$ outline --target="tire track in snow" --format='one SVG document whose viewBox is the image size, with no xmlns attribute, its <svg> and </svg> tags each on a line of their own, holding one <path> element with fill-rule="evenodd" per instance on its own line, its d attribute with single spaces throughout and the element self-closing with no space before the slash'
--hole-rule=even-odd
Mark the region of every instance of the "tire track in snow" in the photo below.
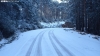
<svg viewBox="0 0 100 56">
<path fill-rule="evenodd" d="M 36 55 L 34 56 L 42 56 L 42 50 L 41 46 L 42 38 L 44 34 L 46 31 L 42 33 L 39 37 L 40 37 L 38 41 L 38 45 L 36 49 L 37 49 Z"/>
<path fill-rule="evenodd" d="M 66 52 L 66 55 L 72 56 L 76 56 L 68 50 L 57 38 L 54 34 L 52 29 L 51 34 L 51 35 L 53 38 L 61 48 L 62 50 Z"/>
<path fill-rule="evenodd" d="M 59 49 L 57 47 L 54 43 L 54 42 L 51 36 L 51 31 L 49 31 L 48 36 L 49 34 L 49 38 L 54 48 L 58 55 L 59 56 L 63 56 Z"/>
<path fill-rule="evenodd" d="M 35 52 L 36 56 L 42 56 L 42 54 L 41 43 L 43 34 L 47 31 L 43 31 L 39 33 L 35 38 L 29 48 L 25 56 L 30 56 L 34 45 L 37 39 L 38 41 L 38 45 L 36 49 L 37 49 L 36 52 L 37 50 L 36 54 Z M 39 37 L 39 41 L 38 39 Z"/>
</svg>

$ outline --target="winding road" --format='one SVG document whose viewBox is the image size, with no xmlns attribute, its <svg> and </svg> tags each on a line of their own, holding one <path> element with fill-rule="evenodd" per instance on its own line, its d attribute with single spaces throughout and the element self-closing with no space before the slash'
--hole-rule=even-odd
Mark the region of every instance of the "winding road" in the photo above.
<svg viewBox="0 0 100 56">
<path fill-rule="evenodd" d="M 53 32 L 55 30 L 43 31 L 41 32 L 35 38 L 31 44 L 26 54 L 26 56 L 52 56 L 53 55 L 53 56 L 56 55 L 56 56 L 76 56 L 72 54 L 65 46 L 63 46 L 63 44 L 57 38 L 54 34 Z M 46 48 L 42 48 L 43 47 L 43 45 L 48 45 L 44 47 L 48 47 L 48 51 L 44 51 Z M 53 53 L 51 54 L 49 53 L 50 51 L 56 52 L 54 54 Z M 48 37 L 45 36 L 46 34 L 48 34 Z M 43 53 L 43 52 L 47 52 L 47 53 Z M 35 48 L 33 48 L 34 46 L 35 45 Z M 48 39 L 49 41 L 47 41 Z M 46 41 L 46 43 L 44 41 Z M 33 50 L 33 53 L 32 50 Z M 50 42 L 48 43 L 48 42 Z M 50 47 L 52 47 L 50 48 Z M 36 45 L 35 44 L 36 44 Z"/>
<path fill-rule="evenodd" d="M 79 32 L 71 30 L 73 29 L 68 29 L 64 30 L 64 28 L 45 28 L 47 29 L 42 29 L 34 30 L 22 33 L 17 37 L 19 38 L 15 40 L 11 43 L 6 45 L 2 48 L 0 50 L 0 56 L 100 56 L 100 41 L 94 39 L 93 40 L 92 35 L 83 35 L 79 34 Z M 87 37 L 90 36 L 91 36 L 91 37 Z"/>
</svg>

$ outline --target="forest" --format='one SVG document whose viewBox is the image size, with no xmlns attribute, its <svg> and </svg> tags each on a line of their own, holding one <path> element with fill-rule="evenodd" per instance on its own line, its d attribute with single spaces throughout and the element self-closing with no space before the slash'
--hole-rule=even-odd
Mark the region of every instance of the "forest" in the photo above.
<svg viewBox="0 0 100 56">
<path fill-rule="evenodd" d="M 77 8 L 75 10 L 77 11 L 73 12 L 77 14 L 75 14 L 76 16 L 75 15 L 76 21 L 76 29 L 82 31 L 93 34 L 98 35 L 100 35 L 100 0 L 81 0 L 77 2 L 75 6 Z"/>
<path fill-rule="evenodd" d="M 100 35 L 100 23 L 99 25 L 100 19 L 100 0 L 61 0 L 63 1 L 67 1 L 66 3 L 62 2 L 63 3 L 53 2 L 51 1 L 53 0 L 22 0 L 15 2 L 17 1 L 12 1 L 12 2 L 9 0 L 9 2 L 0 2 L 0 40 L 4 38 L 6 39 L 12 36 L 18 32 L 23 32 L 31 30 L 39 29 L 43 28 L 40 23 L 41 21 L 44 22 L 48 23 L 53 22 L 59 21 L 63 21 L 67 22 L 66 21 L 70 22 L 74 24 L 77 31 L 78 30 L 83 32 L 92 33 L 90 34 Z"/>
</svg>

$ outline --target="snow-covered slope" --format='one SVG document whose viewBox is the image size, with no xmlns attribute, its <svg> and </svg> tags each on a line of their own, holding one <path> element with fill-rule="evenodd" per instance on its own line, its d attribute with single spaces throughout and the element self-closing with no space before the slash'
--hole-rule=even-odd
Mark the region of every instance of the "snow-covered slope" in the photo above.
<svg viewBox="0 0 100 56">
<path fill-rule="evenodd" d="M 46 29 L 36 30 L 25 32 L 20 34 L 17 40 L 16 40 L 12 43 L 6 45 L 2 48 L 0 50 L 0 56 L 100 56 L 100 40 L 92 39 L 94 38 L 91 38 L 95 36 L 89 34 L 83 35 L 78 33 L 80 32 L 77 32 L 71 29 L 55 28 L 48 28 Z"/>
</svg>

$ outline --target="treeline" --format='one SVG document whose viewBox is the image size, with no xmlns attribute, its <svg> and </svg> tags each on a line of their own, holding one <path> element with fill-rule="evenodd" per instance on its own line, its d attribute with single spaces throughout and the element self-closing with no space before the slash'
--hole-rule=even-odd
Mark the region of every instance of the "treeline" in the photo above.
<svg viewBox="0 0 100 56">
<path fill-rule="evenodd" d="M 67 5 L 69 4 L 62 4 L 64 3 L 58 4 L 59 3 L 54 3 L 50 0 L 21 0 L 18 2 L 0 2 L 0 40 L 4 38 L 6 38 L 6 39 L 13 35 L 18 31 L 22 31 L 23 32 L 29 30 L 33 30 L 38 28 L 42 28 L 42 27 L 39 22 L 41 21 L 48 22 L 52 22 L 61 20 L 65 20 L 69 15 L 66 15 L 71 13 L 67 11 L 69 11 L 69 9 L 65 7 L 69 6 Z"/>
<path fill-rule="evenodd" d="M 39 28 L 41 28 L 41 26 L 39 22 L 38 23 L 39 19 L 37 11 L 38 7 L 35 5 L 38 5 L 37 1 L 38 2 L 37 0 L 31 0 L 33 1 L 27 0 L 21 0 L 18 2 L 0 2 L 0 40 L 4 38 L 6 39 L 15 34 L 15 33 L 19 31 L 23 32 L 29 30 L 33 30 Z"/>
<path fill-rule="evenodd" d="M 52 0 L 40 0 L 38 7 L 40 8 L 38 8 L 39 12 L 38 10 L 39 16 L 39 17 L 43 19 L 40 21 L 49 22 L 61 21 L 65 21 L 66 20 L 67 21 L 70 17 L 70 12 L 68 11 L 70 11 L 69 7 L 71 6 L 67 6 L 70 4 L 66 3 L 62 3 L 52 2 Z"/>
<path fill-rule="evenodd" d="M 76 29 L 82 31 L 89 33 L 96 34 L 96 35 L 100 35 L 100 0 L 77 0 L 79 1 L 75 2 L 75 10 L 74 14 L 75 12 L 76 24 Z"/>
</svg>

